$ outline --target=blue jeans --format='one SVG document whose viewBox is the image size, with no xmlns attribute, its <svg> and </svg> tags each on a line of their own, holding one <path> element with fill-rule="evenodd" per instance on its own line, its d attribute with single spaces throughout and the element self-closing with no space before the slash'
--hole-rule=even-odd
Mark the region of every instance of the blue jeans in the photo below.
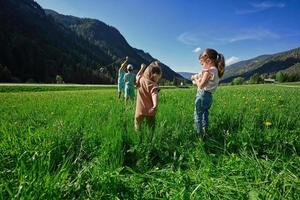
<svg viewBox="0 0 300 200">
<path fill-rule="evenodd" d="M 211 107 L 212 103 L 212 95 L 210 92 L 202 90 L 198 90 L 196 96 L 195 101 L 194 120 L 196 130 L 198 134 L 200 134 L 204 131 L 202 130 L 205 129 L 208 127 L 208 123 L 209 109 Z"/>
</svg>

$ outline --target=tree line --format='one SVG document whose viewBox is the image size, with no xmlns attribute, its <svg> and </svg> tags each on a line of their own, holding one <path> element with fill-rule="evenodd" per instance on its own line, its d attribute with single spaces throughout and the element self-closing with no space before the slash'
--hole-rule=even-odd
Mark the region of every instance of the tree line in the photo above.
<svg viewBox="0 0 300 200">
<path fill-rule="evenodd" d="M 232 80 L 231 85 L 251 84 L 260 84 L 265 82 L 265 79 L 274 79 L 275 81 L 280 83 L 285 82 L 293 82 L 300 81 L 300 73 L 292 73 L 280 71 L 279 72 L 270 74 L 260 74 L 256 73 L 251 76 L 249 80 L 245 80 L 245 78 L 243 77 L 237 77 Z"/>
</svg>

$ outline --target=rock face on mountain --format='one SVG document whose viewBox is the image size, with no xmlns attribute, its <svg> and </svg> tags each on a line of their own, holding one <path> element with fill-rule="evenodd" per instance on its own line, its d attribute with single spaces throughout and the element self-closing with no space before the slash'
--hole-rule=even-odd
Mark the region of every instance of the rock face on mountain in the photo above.
<svg viewBox="0 0 300 200">
<path fill-rule="evenodd" d="M 55 82 L 56 75 L 61 75 L 65 82 L 74 83 L 114 83 L 116 80 L 116 71 L 121 62 L 117 62 L 111 66 L 107 67 L 103 70 L 99 70 L 101 66 L 105 66 L 115 61 L 119 61 L 126 56 L 129 56 L 131 62 L 137 69 L 142 62 L 147 64 L 155 59 L 149 54 L 137 49 L 131 47 L 117 29 L 107 25 L 99 20 L 73 17 L 59 14 L 51 10 L 45 10 L 38 4 L 32 0 L 7 0 L 2 2 L 2 7 L 0 11 L 0 22 L 1 26 L 0 33 L 0 82 Z M 183 78 L 176 73 L 167 66 L 163 64 L 163 78 L 171 81 L 174 77 Z"/>
</svg>

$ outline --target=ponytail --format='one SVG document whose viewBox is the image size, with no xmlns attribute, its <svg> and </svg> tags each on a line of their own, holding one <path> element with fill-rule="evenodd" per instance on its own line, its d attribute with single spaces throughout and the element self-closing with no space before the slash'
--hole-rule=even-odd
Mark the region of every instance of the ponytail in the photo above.
<svg viewBox="0 0 300 200">
<path fill-rule="evenodd" d="M 205 51 L 200 54 L 199 58 L 200 60 L 202 56 L 206 56 L 214 62 L 214 64 L 218 71 L 218 75 L 220 79 L 223 75 L 225 70 L 225 62 L 224 55 L 220 53 L 219 53 L 215 50 L 210 48 L 206 48 Z"/>
<path fill-rule="evenodd" d="M 218 70 L 218 75 L 220 79 L 223 75 L 225 70 L 225 60 L 223 54 L 219 53 L 218 53 L 216 61 L 216 65 L 218 66 L 216 66 Z"/>
</svg>

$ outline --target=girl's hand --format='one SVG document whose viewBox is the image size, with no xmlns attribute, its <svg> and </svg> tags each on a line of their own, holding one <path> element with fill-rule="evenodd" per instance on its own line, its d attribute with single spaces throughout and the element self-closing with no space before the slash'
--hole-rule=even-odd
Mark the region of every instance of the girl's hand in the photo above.
<svg viewBox="0 0 300 200">
<path fill-rule="evenodd" d="M 141 64 L 141 68 L 140 69 L 136 75 L 136 82 L 137 80 L 136 84 L 138 85 L 140 84 L 138 84 L 139 80 L 143 74 L 146 68 L 146 66 L 143 62 L 143 64 Z"/>
<path fill-rule="evenodd" d="M 201 78 L 194 78 L 196 79 L 192 80 L 192 82 L 194 85 L 198 85 L 201 81 Z"/>
<path fill-rule="evenodd" d="M 156 107 L 152 107 L 151 109 L 150 107 L 149 113 L 150 115 L 154 115 L 156 112 Z"/>
<path fill-rule="evenodd" d="M 196 80 L 196 81 L 201 79 L 202 77 L 202 75 L 200 74 L 195 74 L 191 76 L 191 80 Z"/>
</svg>

